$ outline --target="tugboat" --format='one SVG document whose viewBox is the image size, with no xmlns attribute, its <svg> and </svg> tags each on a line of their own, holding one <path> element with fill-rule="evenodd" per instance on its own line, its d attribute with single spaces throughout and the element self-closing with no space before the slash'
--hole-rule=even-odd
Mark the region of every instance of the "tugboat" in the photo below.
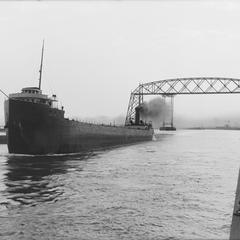
<svg viewBox="0 0 240 240">
<path fill-rule="evenodd" d="M 44 45 L 43 41 L 41 59 L 39 85 L 38 87 L 24 87 L 20 93 L 10 94 L 4 104 L 5 120 L 5 125 L 7 136 L 7 142 L 9 153 L 26 154 L 36 155 L 43 154 L 74 153 L 112 146 L 126 144 L 141 141 L 152 140 L 153 134 L 153 130 L 151 124 L 140 124 L 137 112 L 135 122 L 128 126 L 116 126 L 100 124 L 94 124 L 72 120 L 64 117 L 64 107 L 58 108 L 56 95 L 49 97 L 42 93 L 41 87 Z"/>
</svg>

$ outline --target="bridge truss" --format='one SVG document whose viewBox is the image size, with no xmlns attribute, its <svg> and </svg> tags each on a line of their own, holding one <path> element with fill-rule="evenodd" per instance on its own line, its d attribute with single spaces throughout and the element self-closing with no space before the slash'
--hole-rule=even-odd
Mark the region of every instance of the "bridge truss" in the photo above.
<svg viewBox="0 0 240 240">
<path fill-rule="evenodd" d="M 135 111 L 136 107 L 142 104 L 144 95 L 161 95 L 166 98 L 167 96 L 172 97 L 176 95 L 197 94 L 227 94 L 240 93 L 240 79 L 231 78 L 211 77 L 198 77 L 196 78 L 180 78 L 164 80 L 157 81 L 141 84 L 131 93 L 126 118 L 125 125 L 129 125 L 135 117 Z"/>
</svg>

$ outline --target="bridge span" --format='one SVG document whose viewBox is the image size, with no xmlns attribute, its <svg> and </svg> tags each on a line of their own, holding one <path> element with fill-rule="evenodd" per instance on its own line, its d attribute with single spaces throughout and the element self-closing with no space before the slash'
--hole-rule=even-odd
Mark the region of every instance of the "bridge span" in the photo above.
<svg viewBox="0 0 240 240">
<path fill-rule="evenodd" d="M 173 114 L 173 98 L 175 95 L 198 94 L 229 94 L 240 93 L 240 79 L 233 78 L 213 77 L 194 77 L 192 78 L 178 78 L 172 79 L 162 80 L 140 84 L 133 92 L 131 92 L 125 123 L 125 125 L 129 125 L 133 122 L 137 125 L 136 119 L 139 119 L 136 116 L 136 108 L 142 104 L 143 102 L 144 95 L 160 95 L 164 98 L 169 97 L 171 98 L 172 116 Z M 173 121 L 173 115 L 171 120 Z"/>
</svg>

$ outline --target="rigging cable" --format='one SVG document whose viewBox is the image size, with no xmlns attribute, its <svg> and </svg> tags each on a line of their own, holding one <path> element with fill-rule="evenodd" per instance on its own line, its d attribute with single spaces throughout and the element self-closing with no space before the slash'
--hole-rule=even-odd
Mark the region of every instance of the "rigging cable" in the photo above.
<svg viewBox="0 0 240 240">
<path fill-rule="evenodd" d="M 0 92 L 8 98 L 10 97 L 4 92 L 4 91 L 0 89 Z"/>
</svg>

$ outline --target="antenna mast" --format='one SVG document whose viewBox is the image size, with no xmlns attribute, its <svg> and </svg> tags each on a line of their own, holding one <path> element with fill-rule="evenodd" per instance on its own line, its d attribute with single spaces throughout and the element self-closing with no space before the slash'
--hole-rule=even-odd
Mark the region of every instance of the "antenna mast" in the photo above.
<svg viewBox="0 0 240 240">
<path fill-rule="evenodd" d="M 41 59 L 41 63 L 39 73 L 40 73 L 39 78 L 39 89 L 41 89 L 41 85 L 42 71 L 43 60 L 44 46 L 44 41 L 43 39 L 42 50 Z"/>
</svg>

